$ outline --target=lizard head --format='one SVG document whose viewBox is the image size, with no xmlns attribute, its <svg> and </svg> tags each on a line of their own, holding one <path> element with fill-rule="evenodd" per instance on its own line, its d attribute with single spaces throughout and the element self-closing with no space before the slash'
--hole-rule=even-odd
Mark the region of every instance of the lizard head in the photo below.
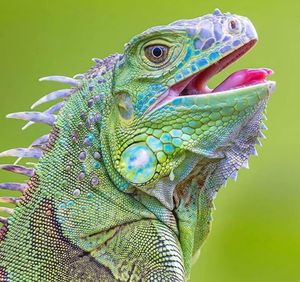
<svg viewBox="0 0 300 282">
<path fill-rule="evenodd" d="M 226 158 L 226 153 L 234 144 L 246 142 L 252 148 L 258 134 L 262 114 L 268 98 L 274 87 L 274 83 L 265 79 L 273 72 L 268 68 L 238 70 L 212 89 L 207 86 L 209 79 L 220 72 L 247 52 L 257 42 L 257 34 L 252 24 L 247 18 L 216 10 L 213 14 L 189 20 L 180 20 L 166 26 L 154 27 L 133 38 L 125 47 L 124 54 L 116 66 L 114 72 L 112 93 L 114 101 L 109 120 L 110 148 L 115 168 L 130 184 L 157 197 L 169 207 L 173 191 L 168 191 L 168 196 L 160 196 L 164 193 L 157 192 L 159 182 L 166 178 L 176 183 L 186 177 L 196 165 L 200 158 L 216 161 Z M 251 153 L 245 151 L 242 159 L 231 165 L 238 169 Z"/>
</svg>

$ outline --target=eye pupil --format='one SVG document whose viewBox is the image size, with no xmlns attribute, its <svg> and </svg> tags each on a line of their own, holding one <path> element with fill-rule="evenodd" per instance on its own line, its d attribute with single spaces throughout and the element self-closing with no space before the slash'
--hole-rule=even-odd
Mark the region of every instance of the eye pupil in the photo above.
<svg viewBox="0 0 300 282">
<path fill-rule="evenodd" d="M 168 55 L 169 49 L 167 46 L 163 45 L 151 45 L 144 48 L 146 58 L 151 62 L 156 64 L 160 64 L 164 62 L 168 59 Z"/>
<path fill-rule="evenodd" d="M 154 57 L 158 58 L 162 56 L 163 52 L 162 48 L 160 47 L 155 47 L 152 49 L 152 53 Z"/>
</svg>

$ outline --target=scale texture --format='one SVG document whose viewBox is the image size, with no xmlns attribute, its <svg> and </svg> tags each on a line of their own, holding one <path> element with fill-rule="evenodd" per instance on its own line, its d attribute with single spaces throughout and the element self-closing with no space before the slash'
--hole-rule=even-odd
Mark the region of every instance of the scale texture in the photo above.
<svg viewBox="0 0 300 282">
<path fill-rule="evenodd" d="M 0 218 L 3 225 L 0 230 L 0 281 L 18 282 L 33 281 L 188 281 L 192 264 L 198 258 L 200 249 L 210 230 L 213 201 L 217 192 L 226 182 L 229 177 L 235 178 L 240 167 L 247 167 L 249 157 L 256 154 L 255 146 L 265 127 L 262 121 L 267 101 L 274 88 L 274 83 L 260 78 L 268 73 L 266 69 L 255 71 L 244 70 L 231 76 L 213 91 L 206 84 L 209 78 L 220 71 L 255 44 L 257 40 L 256 30 L 247 18 L 216 10 L 211 14 L 190 20 L 181 20 L 165 26 L 154 27 L 134 37 L 125 47 L 124 54 L 114 54 L 103 59 L 94 59 L 94 65 L 86 73 L 77 75 L 72 78 L 57 75 L 42 78 L 41 81 L 52 81 L 66 84 L 71 87 L 52 92 L 33 104 L 32 109 L 51 101 L 58 100 L 57 104 L 42 112 L 34 111 L 9 114 L 8 117 L 26 120 L 25 128 L 36 123 L 43 123 L 51 127 L 50 133 L 38 138 L 27 148 L 17 148 L 0 153 L 0 157 L 11 157 L 37 159 L 36 165 L 2 164 L 0 169 L 28 176 L 29 180 L 25 183 L 1 183 L 0 188 L 20 191 L 21 197 L 0 197 L 1 210 L 9 216 Z M 14 209 L 5 207 L 7 202 L 17 205 Z"/>
</svg>

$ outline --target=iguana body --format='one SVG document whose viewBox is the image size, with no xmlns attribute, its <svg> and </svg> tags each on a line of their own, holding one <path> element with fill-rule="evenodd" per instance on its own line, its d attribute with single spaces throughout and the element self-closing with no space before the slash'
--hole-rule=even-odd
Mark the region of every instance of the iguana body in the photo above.
<svg viewBox="0 0 300 282">
<path fill-rule="evenodd" d="M 0 202 L 17 202 L 17 206 L 2 228 L 0 240 L 0 281 L 184 281 L 188 279 L 193 259 L 197 258 L 200 248 L 210 229 L 212 201 L 216 193 L 229 177 L 234 177 L 240 167 L 245 166 L 250 155 L 256 152 L 254 146 L 260 133 L 262 114 L 275 83 L 264 80 L 271 73 L 269 69 L 243 70 L 232 75 L 212 91 L 207 88 L 207 80 L 250 49 L 258 39 L 255 30 L 248 19 L 216 10 L 213 14 L 191 20 L 182 20 L 166 26 L 152 28 L 134 38 L 127 44 L 123 55 L 116 54 L 99 61 L 84 75 L 69 78 L 56 76 L 43 79 L 70 83 L 73 88 L 56 91 L 41 99 L 34 106 L 63 96 L 65 100 L 42 113 L 30 112 L 12 114 L 8 117 L 46 123 L 52 126 L 50 134 L 39 139 L 28 149 L 15 149 L 3 152 L 0 156 L 32 157 L 40 159 L 34 169 L 13 165 L 1 165 L 3 169 L 24 174 L 31 177 L 27 184 L 5 183 L 0 187 L 23 191 L 22 199 L 2 198 Z M 57 117 L 52 113 L 59 110 Z"/>
</svg>

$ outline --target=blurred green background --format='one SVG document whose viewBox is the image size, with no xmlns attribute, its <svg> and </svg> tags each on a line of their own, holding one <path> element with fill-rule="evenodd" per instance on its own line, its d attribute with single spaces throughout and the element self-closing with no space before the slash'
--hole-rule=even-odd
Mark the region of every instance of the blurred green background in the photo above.
<svg viewBox="0 0 300 282">
<path fill-rule="evenodd" d="M 134 35 L 153 25 L 166 24 L 177 19 L 197 17 L 211 12 L 218 6 L 223 12 L 228 11 L 249 17 L 256 27 L 260 38 L 259 43 L 254 50 L 215 79 L 219 81 L 233 71 L 244 67 L 269 67 L 275 70 L 273 79 L 277 81 L 277 90 L 271 99 L 268 108 L 268 139 L 263 141 L 264 147 L 258 148 L 259 157 L 252 157 L 250 161 L 250 170 L 242 170 L 236 183 L 231 181 L 227 187 L 221 190 L 215 202 L 217 209 L 214 213 L 214 220 L 212 232 L 204 246 L 199 261 L 194 265 L 191 281 L 217 282 L 222 281 L 270 281 L 287 282 L 300 281 L 300 156 L 299 141 L 300 135 L 299 114 L 300 94 L 298 90 L 299 84 L 300 18 L 299 13 L 300 1 L 232 1 L 167 0 L 135 1 L 62 1 L 56 0 L 48 1 L 0 1 L 0 16 L 0 151 L 16 147 L 27 146 L 38 136 L 47 131 L 45 127 L 36 125 L 23 132 L 19 129 L 23 122 L 4 119 L 6 113 L 28 110 L 30 105 L 40 97 L 50 91 L 59 88 L 58 84 L 36 82 L 38 77 L 56 74 L 71 75 L 86 71 L 92 64 L 91 57 L 104 57 L 113 52 L 122 52 L 124 44 Z M 5 172 L 0 172 L 0 182 L 15 181 L 20 178 Z"/>
</svg>

